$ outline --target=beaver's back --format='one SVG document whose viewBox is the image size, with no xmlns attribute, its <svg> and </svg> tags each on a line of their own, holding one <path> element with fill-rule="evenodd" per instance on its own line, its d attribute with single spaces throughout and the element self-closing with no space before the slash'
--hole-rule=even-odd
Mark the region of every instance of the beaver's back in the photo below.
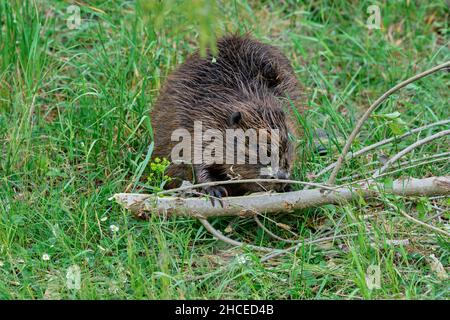
<svg viewBox="0 0 450 320">
<path fill-rule="evenodd" d="M 298 83 L 294 72 L 288 60 L 280 50 L 270 45 L 264 44 L 248 37 L 234 36 L 223 37 L 218 42 L 218 55 L 214 58 L 210 53 L 206 58 L 201 58 L 198 53 L 191 56 L 169 76 L 153 109 L 152 116 L 152 123 L 155 136 L 154 156 L 169 156 L 173 145 L 170 139 L 173 130 L 182 127 L 192 131 L 194 121 L 203 121 L 204 128 L 219 128 L 225 125 L 231 110 L 235 108 L 234 103 L 246 99 L 263 99 L 270 94 L 282 99 L 290 99 L 295 102 L 299 99 Z"/>
</svg>

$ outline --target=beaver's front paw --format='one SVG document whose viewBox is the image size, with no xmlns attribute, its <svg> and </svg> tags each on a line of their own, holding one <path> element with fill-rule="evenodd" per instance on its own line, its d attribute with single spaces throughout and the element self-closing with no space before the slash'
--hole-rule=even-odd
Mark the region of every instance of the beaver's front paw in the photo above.
<svg viewBox="0 0 450 320">
<path fill-rule="evenodd" d="M 223 202 L 221 198 L 223 197 L 227 197 L 228 193 L 225 187 L 221 186 L 209 186 L 204 189 L 206 193 L 210 198 L 210 200 L 213 206 L 215 206 L 215 205 L 216 200 L 223 208 Z"/>
</svg>

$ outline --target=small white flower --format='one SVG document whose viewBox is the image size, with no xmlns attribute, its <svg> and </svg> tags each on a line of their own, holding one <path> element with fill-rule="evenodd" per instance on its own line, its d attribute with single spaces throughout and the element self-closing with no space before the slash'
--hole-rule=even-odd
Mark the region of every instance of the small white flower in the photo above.
<svg viewBox="0 0 450 320">
<path fill-rule="evenodd" d="M 110 225 L 110 227 L 109 227 L 112 232 L 114 232 L 114 233 L 119 231 L 119 227 L 115 225 Z"/>
<path fill-rule="evenodd" d="M 237 263 L 240 264 L 245 264 L 250 260 L 247 256 L 243 255 L 237 255 L 236 258 Z"/>
<path fill-rule="evenodd" d="M 50 256 L 46 253 L 45 252 L 42 256 L 42 260 L 45 261 L 49 261 L 50 260 Z"/>
</svg>

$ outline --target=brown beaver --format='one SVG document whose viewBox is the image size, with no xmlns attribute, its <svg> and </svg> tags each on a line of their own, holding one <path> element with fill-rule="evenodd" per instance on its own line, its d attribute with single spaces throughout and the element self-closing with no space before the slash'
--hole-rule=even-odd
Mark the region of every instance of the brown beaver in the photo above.
<svg viewBox="0 0 450 320">
<path fill-rule="evenodd" d="M 155 146 L 153 156 L 166 158 L 172 161 L 167 174 L 175 179 L 168 185 L 175 188 L 183 179 L 198 183 L 228 180 L 232 178 L 250 179 L 255 178 L 268 178 L 289 179 L 292 168 L 295 151 L 293 138 L 298 133 L 291 119 L 292 106 L 299 108 L 300 91 L 298 82 L 289 61 L 280 50 L 273 46 L 261 43 L 248 36 L 229 35 L 220 39 L 217 44 L 217 53 L 214 57 L 210 51 L 206 57 L 200 57 L 198 52 L 192 55 L 169 76 L 162 89 L 152 112 L 152 122 Z M 226 164 L 221 162 L 184 164 L 175 163 L 171 157 L 172 148 L 180 142 L 173 141 L 172 134 L 175 129 L 182 128 L 194 136 L 194 121 L 202 121 L 202 133 L 209 129 L 213 129 L 225 135 L 226 129 L 278 129 L 279 169 L 273 175 L 261 174 L 261 170 L 265 165 L 259 162 L 255 163 Z M 205 192 L 214 197 L 243 195 L 248 192 L 268 190 L 283 191 L 286 186 L 282 184 L 268 183 L 247 183 L 206 187 Z M 200 147 L 203 151 L 207 143 L 203 142 Z M 195 147 L 192 141 L 191 157 Z M 249 158 L 250 152 L 246 151 L 245 158 Z M 246 140 L 245 146 L 249 147 L 250 143 Z M 269 133 L 268 141 L 273 138 Z M 223 144 L 227 147 L 225 138 Z"/>
</svg>

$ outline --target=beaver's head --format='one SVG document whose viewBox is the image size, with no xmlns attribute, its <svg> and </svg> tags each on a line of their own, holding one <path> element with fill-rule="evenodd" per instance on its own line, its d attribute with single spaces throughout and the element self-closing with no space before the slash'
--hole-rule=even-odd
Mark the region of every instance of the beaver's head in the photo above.
<svg viewBox="0 0 450 320">
<path fill-rule="evenodd" d="M 250 179 L 290 179 L 295 155 L 294 127 L 289 117 L 287 110 L 282 109 L 287 103 L 272 96 L 265 96 L 242 103 L 229 115 L 226 145 L 227 152 L 234 152 L 234 159 L 233 163 L 228 162 L 225 167 L 227 178 Z M 284 191 L 287 185 L 282 183 L 265 183 L 237 184 L 232 188 L 246 189 L 240 191 L 247 191 L 252 192 L 269 190 Z M 232 146 L 232 151 L 228 150 Z"/>
</svg>

